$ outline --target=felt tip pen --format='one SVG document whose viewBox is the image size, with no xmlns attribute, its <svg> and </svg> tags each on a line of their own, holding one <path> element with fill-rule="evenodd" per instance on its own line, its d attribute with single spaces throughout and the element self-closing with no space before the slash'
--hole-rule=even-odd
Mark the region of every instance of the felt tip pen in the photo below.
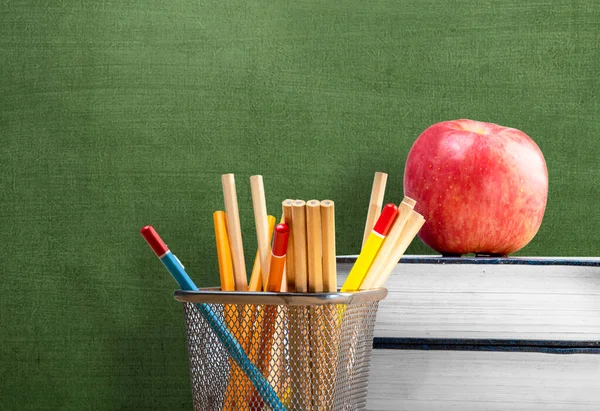
<svg viewBox="0 0 600 411">
<path fill-rule="evenodd" d="M 358 291 L 385 238 L 389 232 L 398 214 L 398 206 L 391 203 L 385 206 L 374 227 L 367 239 L 341 290 L 343 292 Z"/>
<path fill-rule="evenodd" d="M 141 229 L 141 234 L 166 268 L 183 290 L 194 291 L 199 290 L 185 271 L 184 267 L 179 260 L 169 249 L 152 226 L 146 226 Z"/>
<path fill-rule="evenodd" d="M 286 409 L 277 396 L 277 394 L 257 367 L 249 358 L 240 344 L 231 333 L 220 317 L 205 303 L 198 303 L 196 306 L 199 312 L 218 338 L 227 352 L 240 367 L 255 387 L 265 402 L 275 411 L 286 411 Z M 146 226 L 141 229 L 141 234 L 164 265 L 183 290 L 196 291 L 198 289 L 186 272 L 183 266 L 175 256 L 171 253 L 166 245 L 152 226 Z"/>
<path fill-rule="evenodd" d="M 287 248 L 289 235 L 289 227 L 285 224 L 278 224 L 275 228 L 270 265 L 269 275 L 266 290 L 264 291 L 276 292 L 280 292 L 284 266 L 285 265 Z"/>
</svg>

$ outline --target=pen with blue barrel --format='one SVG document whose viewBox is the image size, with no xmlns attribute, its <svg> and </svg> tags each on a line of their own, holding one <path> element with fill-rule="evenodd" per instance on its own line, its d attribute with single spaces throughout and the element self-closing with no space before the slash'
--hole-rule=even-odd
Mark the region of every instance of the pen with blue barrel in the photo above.
<svg viewBox="0 0 600 411">
<path fill-rule="evenodd" d="M 249 358 L 241 346 L 215 312 L 208 305 L 200 303 L 195 305 L 203 317 L 213 330 L 228 353 L 245 373 L 256 388 L 266 404 L 274 410 L 279 411 L 286 411 L 285 407 L 278 398 L 276 393 L 256 366 Z M 183 266 L 177 258 L 169 249 L 152 226 L 147 226 L 141 229 L 141 234 L 172 276 L 183 290 L 196 291 L 199 290 L 186 272 Z"/>
</svg>

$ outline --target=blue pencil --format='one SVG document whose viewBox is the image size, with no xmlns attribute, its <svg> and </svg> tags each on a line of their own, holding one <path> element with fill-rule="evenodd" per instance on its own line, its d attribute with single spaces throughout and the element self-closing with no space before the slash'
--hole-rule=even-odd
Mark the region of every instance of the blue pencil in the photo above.
<svg viewBox="0 0 600 411">
<path fill-rule="evenodd" d="M 207 305 L 203 303 L 196 304 L 196 306 L 203 317 L 217 336 L 228 353 L 249 378 L 265 402 L 275 411 L 286 411 L 285 407 L 278 398 L 276 393 L 255 365 L 249 358 L 241 346 L 225 325 L 220 321 L 218 315 Z M 184 268 L 175 255 L 173 255 L 152 226 L 145 226 L 141 231 L 142 235 L 167 269 L 183 290 L 196 291 L 198 289 L 186 272 Z"/>
</svg>

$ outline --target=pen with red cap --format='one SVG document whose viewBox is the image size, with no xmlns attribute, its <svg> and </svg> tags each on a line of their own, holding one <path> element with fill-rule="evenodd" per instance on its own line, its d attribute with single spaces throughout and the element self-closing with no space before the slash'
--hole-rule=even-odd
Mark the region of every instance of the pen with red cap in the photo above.
<svg viewBox="0 0 600 411">
<path fill-rule="evenodd" d="M 276 225 L 273 243 L 269 274 L 267 284 L 265 291 L 274 292 L 279 292 L 281 287 L 284 266 L 285 264 L 289 233 L 289 228 L 285 223 Z"/>
<path fill-rule="evenodd" d="M 281 411 L 285 411 L 286 409 L 277 396 L 277 394 L 256 366 L 248 357 L 244 350 L 220 318 L 207 304 L 201 303 L 195 305 L 202 316 L 214 332 L 228 353 L 244 372 L 256 388 L 266 404 L 274 410 Z M 182 289 L 190 291 L 197 291 L 198 289 L 189 276 L 176 256 L 172 254 L 166 245 L 152 226 L 147 226 L 141 229 L 141 234 Z"/>
<path fill-rule="evenodd" d="M 340 292 L 357 291 L 359 290 L 362 282 L 366 275 L 382 244 L 398 214 L 398 206 L 391 203 L 385 206 L 374 227 L 367 239 Z"/>
</svg>

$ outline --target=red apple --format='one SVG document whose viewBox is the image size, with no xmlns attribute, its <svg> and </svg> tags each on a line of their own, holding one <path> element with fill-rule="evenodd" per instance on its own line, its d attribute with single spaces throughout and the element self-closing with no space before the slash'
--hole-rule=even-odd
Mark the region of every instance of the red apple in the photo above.
<svg viewBox="0 0 600 411">
<path fill-rule="evenodd" d="M 415 141 L 407 158 L 404 176 L 404 194 L 417 201 L 415 210 L 423 215 L 426 221 L 419 234 L 420 239 L 435 251 L 445 255 L 477 254 L 506 255 L 513 253 L 527 245 L 537 233 L 542 221 L 547 201 L 548 187 L 548 177 L 546 165 L 542 152 L 533 140 L 522 131 L 490 123 L 463 119 L 437 123 L 426 129 Z"/>
</svg>

